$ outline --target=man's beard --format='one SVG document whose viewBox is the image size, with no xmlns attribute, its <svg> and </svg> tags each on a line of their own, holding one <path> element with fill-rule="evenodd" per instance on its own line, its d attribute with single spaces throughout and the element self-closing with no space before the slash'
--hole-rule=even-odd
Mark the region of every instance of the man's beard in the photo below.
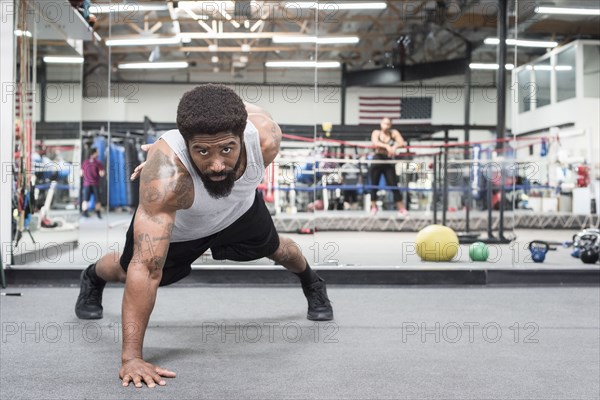
<svg viewBox="0 0 600 400">
<path fill-rule="evenodd" d="M 224 171 L 221 173 L 211 173 L 205 174 L 199 173 L 201 179 L 207 191 L 210 196 L 216 199 L 227 197 L 231 192 L 234 186 L 236 173 L 234 169 L 229 171 Z M 212 177 L 219 177 L 221 176 L 225 176 L 225 180 L 215 181 L 209 179 Z"/>
<path fill-rule="evenodd" d="M 224 198 L 230 195 L 234 186 L 236 180 L 236 176 L 241 164 L 242 157 L 240 156 L 234 168 L 230 170 L 226 170 L 219 173 L 201 173 L 197 168 L 197 171 L 209 195 L 216 199 Z M 211 177 L 223 177 L 224 175 L 225 179 L 217 181 L 211 180 Z"/>
</svg>

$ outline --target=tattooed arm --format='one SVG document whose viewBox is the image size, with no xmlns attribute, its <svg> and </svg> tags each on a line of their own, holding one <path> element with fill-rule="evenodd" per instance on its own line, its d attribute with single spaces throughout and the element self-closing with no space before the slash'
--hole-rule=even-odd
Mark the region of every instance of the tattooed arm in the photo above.
<svg viewBox="0 0 600 400">
<path fill-rule="evenodd" d="M 134 248 L 133 257 L 128 268 L 122 307 L 123 340 L 121 377 L 124 385 L 132 380 L 136 386 L 141 385 L 140 379 L 150 386 L 160 382 L 152 371 L 151 364 L 144 362 L 142 356 L 143 341 L 149 318 L 154 306 L 157 291 L 162 275 L 162 270 L 168 251 L 176 210 L 190 207 L 193 201 L 193 185 L 190 175 L 167 145 L 161 140 L 151 148 L 146 165 L 141 174 L 140 185 L 140 200 L 134 222 Z"/>
<path fill-rule="evenodd" d="M 256 105 L 246 104 L 246 109 L 248 113 L 248 119 L 252 122 L 259 132 L 264 165 L 265 167 L 272 163 L 279 152 L 282 135 L 280 127 L 273 119 L 270 113 Z"/>
</svg>

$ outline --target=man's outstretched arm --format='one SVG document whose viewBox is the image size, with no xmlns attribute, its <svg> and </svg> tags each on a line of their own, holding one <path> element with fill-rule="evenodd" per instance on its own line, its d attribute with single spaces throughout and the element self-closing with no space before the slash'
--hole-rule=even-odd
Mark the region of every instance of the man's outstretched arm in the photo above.
<svg viewBox="0 0 600 400">
<path fill-rule="evenodd" d="M 142 172 L 140 182 L 140 201 L 134 221 L 134 254 L 128 268 L 122 307 L 122 323 L 123 337 L 121 377 L 123 385 L 127 386 L 132 381 L 136 387 L 141 387 L 144 381 L 149 387 L 166 384 L 161 377 L 175 377 L 175 373 L 143 361 L 142 351 L 145 332 L 154 306 L 158 287 L 162 277 L 162 271 L 168 251 L 176 210 L 185 207 L 183 199 L 189 199 L 188 175 L 182 171 L 173 158 L 164 152 L 163 144 L 152 147 L 146 166 Z"/>
</svg>

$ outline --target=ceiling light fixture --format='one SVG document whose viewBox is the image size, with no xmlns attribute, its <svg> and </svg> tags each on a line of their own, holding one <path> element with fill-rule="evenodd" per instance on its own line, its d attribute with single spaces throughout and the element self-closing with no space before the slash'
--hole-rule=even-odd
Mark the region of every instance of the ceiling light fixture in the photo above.
<svg viewBox="0 0 600 400">
<path fill-rule="evenodd" d="M 513 46 L 529 47 L 550 48 L 558 47 L 558 43 L 554 41 L 540 41 L 534 40 L 512 39 L 506 39 L 506 45 Z M 501 42 L 498 38 L 492 37 L 494 38 L 486 38 L 484 41 L 485 44 L 490 45 L 497 45 Z"/>
<path fill-rule="evenodd" d="M 282 35 L 280 36 L 274 36 L 271 41 L 276 44 L 305 43 L 330 44 L 356 44 L 361 40 L 355 36 L 326 37 L 304 36 L 292 36 Z"/>
<path fill-rule="evenodd" d="M 468 68 L 475 70 L 496 70 L 500 69 L 498 64 L 490 63 L 470 63 Z M 512 64 L 505 64 L 505 68 L 506 70 L 510 70 L 514 69 L 514 65 Z"/>
<path fill-rule="evenodd" d="M 571 66 L 567 65 L 561 66 L 559 65 L 554 67 L 554 70 L 559 71 L 570 71 L 574 68 Z"/>
<path fill-rule="evenodd" d="M 163 45 L 180 44 L 182 39 L 178 36 L 173 37 L 158 38 L 143 38 L 121 39 L 112 39 L 106 40 L 106 46 L 148 46 Z"/>
<path fill-rule="evenodd" d="M 50 64 L 81 64 L 85 61 L 83 57 L 61 56 L 44 56 L 43 59 L 44 62 Z"/>
<path fill-rule="evenodd" d="M 30 31 L 26 31 L 18 30 L 18 29 L 14 31 L 14 35 L 19 37 L 21 36 L 32 37 L 32 33 Z"/>
<path fill-rule="evenodd" d="M 551 70 L 559 71 L 570 71 L 574 68 L 573 67 L 568 65 L 562 65 L 554 66 L 554 67 L 550 65 L 529 65 L 525 68 L 528 70 L 545 71 L 553 71 Z"/>
<path fill-rule="evenodd" d="M 147 4 L 131 3 L 129 4 L 91 4 L 89 8 L 90 13 L 94 14 L 113 13 L 130 13 L 152 11 L 161 11 L 168 10 L 168 7 L 165 3 L 164 5 L 158 4 Z"/>
<path fill-rule="evenodd" d="M 535 8 L 535 12 L 541 14 L 550 14 L 573 15 L 593 15 L 597 16 L 600 15 L 600 9 L 584 8 L 576 8 L 556 7 L 540 6 Z"/>
<path fill-rule="evenodd" d="M 273 32 L 224 32 L 219 33 L 211 30 L 211 28 L 207 26 L 208 28 L 207 32 L 184 32 L 179 35 L 181 38 L 202 39 L 240 39 L 244 40 L 255 39 L 269 39 L 275 36 L 279 36 Z M 201 21 L 197 21 L 200 23 Z"/>
<path fill-rule="evenodd" d="M 285 8 L 317 8 L 320 10 L 331 10 L 329 11 L 338 10 L 379 10 L 388 8 L 386 2 L 357 2 L 353 3 L 349 2 L 345 3 L 338 3 L 326 2 L 322 3 L 316 2 L 289 2 L 285 4 Z"/>
<path fill-rule="evenodd" d="M 177 3 L 179 8 L 206 8 L 212 10 L 217 11 L 216 8 L 220 9 L 229 8 L 234 8 L 235 6 L 234 2 L 230 0 L 211 0 L 209 1 L 206 0 L 202 1 L 178 1 Z"/>
<path fill-rule="evenodd" d="M 336 61 L 322 61 L 318 62 L 312 61 L 270 61 L 265 63 L 266 68 L 339 68 L 341 65 L 341 63 Z"/>
<path fill-rule="evenodd" d="M 359 42 L 361 38 L 357 37 L 319 37 L 316 41 L 317 44 L 355 44 Z"/>
<path fill-rule="evenodd" d="M 141 69 L 179 69 L 186 68 L 189 66 L 188 62 L 173 61 L 175 62 L 159 62 L 151 63 L 147 62 L 131 63 L 118 64 L 118 69 L 130 70 Z"/>
</svg>

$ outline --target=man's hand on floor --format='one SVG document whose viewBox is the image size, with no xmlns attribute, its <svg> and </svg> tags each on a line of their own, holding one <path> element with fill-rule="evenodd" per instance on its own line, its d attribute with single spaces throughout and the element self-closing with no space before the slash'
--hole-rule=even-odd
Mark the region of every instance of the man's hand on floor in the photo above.
<svg viewBox="0 0 600 400">
<path fill-rule="evenodd" d="M 148 387 L 152 388 L 158 385 L 163 386 L 167 384 L 162 377 L 172 378 L 176 378 L 176 373 L 159 367 L 147 362 L 140 358 L 135 358 L 124 362 L 120 370 L 119 376 L 122 380 L 122 386 L 129 386 L 129 382 L 133 382 L 136 388 L 141 388 L 143 381 Z"/>
</svg>

